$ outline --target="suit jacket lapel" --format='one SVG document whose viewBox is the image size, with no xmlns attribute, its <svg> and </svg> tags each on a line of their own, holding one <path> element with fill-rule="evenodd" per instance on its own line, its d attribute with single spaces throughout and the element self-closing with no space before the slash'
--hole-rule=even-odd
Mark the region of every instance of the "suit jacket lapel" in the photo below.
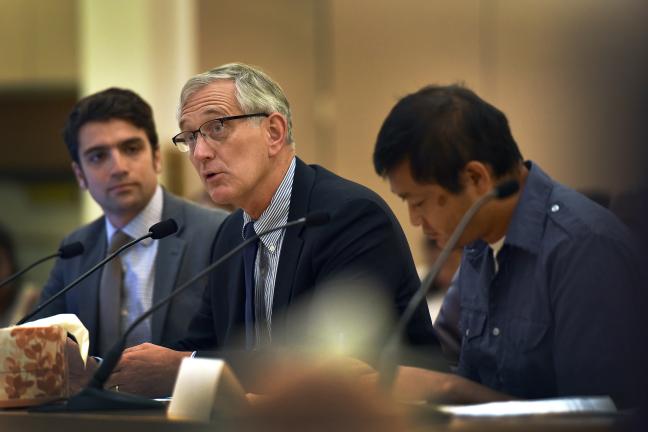
<svg viewBox="0 0 648 432">
<path fill-rule="evenodd" d="M 210 286 L 212 298 L 212 303 L 216 309 L 214 319 L 218 322 L 216 326 L 218 337 L 218 344 L 227 345 L 233 330 L 237 330 L 245 323 L 243 310 L 245 298 L 243 260 L 243 254 L 239 252 L 223 264 L 223 270 L 214 272 L 210 277 Z M 222 227 L 219 239 L 222 246 L 217 248 L 217 252 L 212 258 L 212 263 L 219 259 L 243 241 L 242 235 L 243 213 L 239 208 L 223 223 L 227 224 Z"/>
<path fill-rule="evenodd" d="M 304 225 L 287 228 L 283 240 L 275 284 L 275 288 L 273 304 L 273 317 L 281 315 L 278 311 L 283 310 L 291 301 L 294 289 L 294 282 L 303 244 L 301 236 Z M 308 211 L 311 192 L 315 178 L 315 172 L 297 157 L 292 190 L 288 221 L 305 216 Z"/>
<path fill-rule="evenodd" d="M 159 240 L 158 248 L 155 263 L 155 275 L 153 295 L 153 304 L 170 294 L 174 287 L 177 280 L 178 273 L 186 245 L 186 241 L 179 236 L 184 227 L 185 221 L 183 209 L 179 202 L 165 191 L 163 205 L 162 220 L 173 217 L 178 225 L 178 230 L 175 235 Z M 152 342 L 157 344 L 161 341 L 164 324 L 168 313 L 169 303 L 167 303 L 154 313 L 151 319 L 151 324 Z"/>
<path fill-rule="evenodd" d="M 99 333 L 98 323 L 99 309 L 99 288 L 102 269 L 98 269 L 70 292 L 66 295 L 75 294 L 79 295 L 77 305 L 79 318 L 86 326 L 90 335 L 90 352 L 94 352 L 97 345 L 97 340 Z M 105 219 L 102 217 L 95 221 L 96 226 L 90 231 L 88 236 L 84 241 L 86 248 L 89 243 L 95 245 L 83 254 L 81 259 L 80 272 L 75 278 L 86 272 L 100 261 L 106 257 L 107 245 L 105 225 Z"/>
</svg>

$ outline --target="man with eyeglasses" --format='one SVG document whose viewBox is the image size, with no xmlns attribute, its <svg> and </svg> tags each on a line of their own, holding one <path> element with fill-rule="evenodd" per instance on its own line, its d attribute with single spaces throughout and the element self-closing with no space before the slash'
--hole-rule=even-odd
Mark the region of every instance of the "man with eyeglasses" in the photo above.
<svg viewBox="0 0 648 432">
<path fill-rule="evenodd" d="M 69 114 L 63 136 L 72 160 L 72 168 L 81 189 L 87 190 L 103 210 L 103 216 L 71 233 L 62 243 L 83 242 L 85 253 L 75 258 L 57 261 L 42 292 L 41 302 L 47 300 L 98 262 L 118 246 L 117 241 L 123 243 L 146 234 L 150 226 L 164 219 L 173 218 L 178 225 L 177 234 L 159 241 L 147 239 L 128 249 L 41 312 L 37 318 L 64 313 L 75 313 L 90 332 L 90 355 L 103 356 L 122 334 L 125 328 L 155 301 L 162 298 L 207 265 L 216 233 L 227 213 L 217 210 L 207 209 L 180 199 L 162 188 L 158 183 L 157 176 L 161 169 L 160 150 L 151 107 L 131 90 L 110 88 L 81 99 Z M 144 342 L 169 343 L 185 335 L 191 316 L 198 306 L 205 283 L 197 283 L 185 296 L 179 297 L 140 326 L 128 342 L 129 346 Z"/>
<path fill-rule="evenodd" d="M 153 396 L 169 395 L 182 357 L 207 354 L 203 352 L 232 347 L 252 351 L 277 343 L 280 333 L 300 324 L 288 313 L 291 307 L 314 293 L 319 285 L 336 277 L 346 275 L 358 280 L 371 275 L 377 282 L 375 290 L 384 289 L 396 314 L 401 314 L 420 283 L 402 229 L 384 201 L 369 189 L 344 179 L 317 165 L 307 165 L 296 157 L 289 104 L 281 88 L 266 74 L 251 66 L 235 63 L 222 66 L 191 78 L 184 86 L 180 97 L 179 126 L 182 131 L 172 139 L 179 149 L 186 152 L 214 202 L 218 204 L 232 204 L 239 208 L 223 223 L 213 251 L 213 260 L 218 259 L 252 235 L 318 211 L 327 211 L 331 219 L 327 225 L 305 228 L 300 225 L 262 236 L 255 249 L 246 249 L 213 272 L 201 306 L 191 323 L 187 337 L 168 348 L 147 344 L 127 349 L 109 383 L 125 391 Z M 415 345 L 433 346 L 437 344 L 426 307 L 421 304 L 407 330 L 408 341 Z M 237 339 L 237 328 L 243 336 Z"/>
</svg>

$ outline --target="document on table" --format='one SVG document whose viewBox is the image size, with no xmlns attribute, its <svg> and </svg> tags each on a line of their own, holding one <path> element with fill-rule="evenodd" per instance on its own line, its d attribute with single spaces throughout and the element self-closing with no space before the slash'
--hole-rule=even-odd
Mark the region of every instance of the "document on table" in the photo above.
<svg viewBox="0 0 648 432">
<path fill-rule="evenodd" d="M 436 408 L 442 412 L 456 416 L 475 417 L 504 417 L 538 415 L 565 414 L 614 414 L 618 412 L 611 398 L 607 396 L 601 397 L 578 397 L 517 401 L 496 402 L 471 405 L 440 405 Z"/>
</svg>

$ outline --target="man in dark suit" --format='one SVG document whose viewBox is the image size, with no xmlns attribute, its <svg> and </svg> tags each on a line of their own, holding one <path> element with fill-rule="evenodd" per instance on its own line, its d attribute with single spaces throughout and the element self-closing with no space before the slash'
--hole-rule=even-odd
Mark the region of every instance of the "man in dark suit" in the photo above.
<svg viewBox="0 0 648 432">
<path fill-rule="evenodd" d="M 172 217 L 179 227 L 175 235 L 156 241 L 148 239 L 123 252 L 117 259 L 119 279 L 111 284 L 106 274 L 108 266 L 92 275 L 40 313 L 39 317 L 63 313 L 75 313 L 90 332 L 90 355 L 102 355 L 109 349 L 126 326 L 158 300 L 166 296 L 178 285 L 191 277 L 208 264 L 215 235 L 226 214 L 221 211 L 206 209 L 176 197 L 159 186 L 157 176 L 161 168 L 159 144 L 150 106 L 133 91 L 112 88 L 89 96 L 79 101 L 70 114 L 64 130 L 64 138 L 73 162 L 72 166 L 80 187 L 88 191 L 104 212 L 103 216 L 70 234 L 62 243 L 82 241 L 86 253 L 76 258 L 57 261 L 43 290 L 41 303 L 51 297 L 107 255 L 111 241 L 121 232 L 132 239 L 145 234 L 151 225 Z M 144 342 L 169 343 L 184 335 L 191 317 L 200 304 L 200 298 L 205 283 L 193 285 L 191 292 L 179 297 L 159 311 L 148 322 L 144 323 L 131 344 Z M 113 299 L 120 299 L 112 310 L 107 306 Z"/>
<path fill-rule="evenodd" d="M 244 64 L 228 64 L 192 78 L 185 85 L 181 95 L 179 124 L 182 132 L 172 139 L 180 150 L 186 151 L 214 202 L 233 204 L 240 208 L 223 223 L 214 248 L 213 259 L 219 258 L 251 235 L 320 210 L 330 213 L 331 221 L 324 226 L 310 227 L 296 226 L 263 236 L 255 249 L 247 249 L 213 272 L 200 309 L 192 321 L 187 337 L 168 348 L 145 344 L 127 350 L 109 383 L 125 391 L 150 395 L 163 395 L 169 393 L 181 359 L 193 352 L 245 346 L 249 350 L 277 341 L 278 334 L 299 324 L 291 315 L 297 302 L 314 294 L 322 283 L 343 275 L 357 280 L 369 275 L 379 282 L 375 289 L 384 288 L 397 314 L 401 314 L 420 283 L 401 227 L 386 204 L 376 194 L 364 187 L 341 178 L 321 167 L 307 165 L 295 156 L 289 105 L 280 87 L 263 72 Z M 436 345 L 427 309 L 422 304 L 408 328 L 408 340 L 415 344 Z M 238 328 L 244 335 L 241 341 L 236 338 Z"/>
</svg>

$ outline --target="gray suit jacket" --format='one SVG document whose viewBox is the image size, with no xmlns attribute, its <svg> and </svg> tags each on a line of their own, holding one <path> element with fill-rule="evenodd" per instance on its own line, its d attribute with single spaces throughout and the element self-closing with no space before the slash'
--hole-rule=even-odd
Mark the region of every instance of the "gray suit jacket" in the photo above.
<svg viewBox="0 0 648 432">
<path fill-rule="evenodd" d="M 192 277 L 210 263 L 212 245 L 221 223 L 226 216 L 226 212 L 204 208 L 184 200 L 164 191 L 162 219 L 174 218 L 179 228 L 176 234 L 160 240 L 155 263 L 155 277 L 153 303 L 168 295 L 173 289 Z M 63 240 L 63 244 L 79 241 L 83 243 L 86 251 L 80 256 L 65 260 L 58 259 L 42 292 L 40 303 L 52 296 L 106 256 L 107 246 L 104 216 L 75 231 Z M 99 355 L 99 315 L 99 286 L 102 270 L 98 270 L 66 294 L 54 302 L 40 313 L 35 319 L 62 313 L 75 313 L 88 329 L 90 334 L 90 355 Z M 185 336 L 190 319 L 198 309 L 206 282 L 205 278 L 153 314 L 151 323 L 152 342 L 158 344 L 168 344 Z"/>
</svg>

